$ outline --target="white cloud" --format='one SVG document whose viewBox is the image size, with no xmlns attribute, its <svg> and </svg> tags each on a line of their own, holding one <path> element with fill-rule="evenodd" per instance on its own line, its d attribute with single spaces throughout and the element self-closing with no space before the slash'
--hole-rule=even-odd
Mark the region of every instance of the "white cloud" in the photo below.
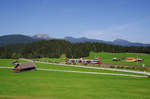
<svg viewBox="0 0 150 99">
<path fill-rule="evenodd" d="M 79 34 L 79 37 L 86 37 L 95 39 L 96 37 L 96 39 L 100 38 L 104 36 L 104 33 L 102 31 L 96 30 L 90 30 Z"/>
<path fill-rule="evenodd" d="M 90 38 L 98 39 L 107 40 L 111 41 L 117 38 L 125 39 L 128 40 L 138 42 L 150 42 L 149 39 L 146 39 L 149 32 L 150 32 L 150 28 L 146 27 L 150 22 L 149 18 L 147 19 L 140 20 L 136 22 L 133 22 L 125 24 L 121 24 L 115 25 L 105 28 L 98 29 L 94 30 L 88 30 L 84 32 L 80 33 L 80 36 L 84 36 Z M 150 37 L 150 34 L 149 35 Z"/>
</svg>

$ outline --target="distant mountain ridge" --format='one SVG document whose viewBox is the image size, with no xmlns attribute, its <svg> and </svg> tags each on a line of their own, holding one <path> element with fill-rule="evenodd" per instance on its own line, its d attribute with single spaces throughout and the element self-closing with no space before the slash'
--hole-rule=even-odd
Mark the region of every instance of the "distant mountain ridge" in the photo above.
<svg viewBox="0 0 150 99">
<path fill-rule="evenodd" d="M 22 35 L 18 34 L 14 34 L 16 35 L 8 35 L 0 36 L 0 46 L 11 44 L 24 43 L 30 43 L 36 41 L 36 40 L 29 36 Z"/>
<path fill-rule="evenodd" d="M 78 38 L 68 37 L 66 37 L 63 39 L 69 41 L 73 43 L 87 42 L 96 42 L 110 44 L 116 45 L 127 46 L 150 46 L 150 44 L 146 44 L 140 43 L 132 42 L 125 40 L 121 39 L 117 39 L 111 42 L 112 41 L 108 41 L 93 39 L 89 39 L 84 37 Z"/>
<path fill-rule="evenodd" d="M 33 36 L 31 36 L 35 39 L 44 40 L 48 40 L 53 39 L 47 34 L 37 34 Z"/>
<path fill-rule="evenodd" d="M 49 35 L 45 34 L 38 34 L 31 37 L 29 36 L 17 34 L 13 35 L 8 35 L 0 36 L 0 46 L 11 44 L 25 43 L 29 43 L 41 40 L 46 40 L 57 39 L 55 38 L 51 38 Z M 150 44 L 137 43 L 128 41 L 126 40 L 121 39 L 117 39 L 111 42 L 112 41 L 107 41 L 94 39 L 90 39 L 85 37 L 78 38 L 70 37 L 66 37 L 61 39 L 68 41 L 72 43 L 88 42 L 94 42 L 103 43 L 116 45 L 127 46 L 150 46 Z"/>
<path fill-rule="evenodd" d="M 0 46 L 12 44 L 25 43 L 29 43 L 41 40 L 48 40 L 53 39 L 48 36 L 50 35 L 45 34 L 37 34 L 31 37 L 32 36 L 23 35 L 19 34 L 15 34 L 13 35 L 8 35 L 0 36 Z"/>
<path fill-rule="evenodd" d="M 113 41 L 113 44 L 117 45 L 128 46 L 150 46 L 150 44 L 146 44 L 140 43 L 132 42 L 125 40 L 121 39 L 117 39 Z"/>
<path fill-rule="evenodd" d="M 111 44 L 113 42 L 101 40 L 94 39 L 90 39 L 85 37 L 78 38 L 68 37 L 70 36 L 66 37 L 63 39 L 71 42 L 74 43 L 87 42 L 95 42 L 106 43 Z"/>
</svg>

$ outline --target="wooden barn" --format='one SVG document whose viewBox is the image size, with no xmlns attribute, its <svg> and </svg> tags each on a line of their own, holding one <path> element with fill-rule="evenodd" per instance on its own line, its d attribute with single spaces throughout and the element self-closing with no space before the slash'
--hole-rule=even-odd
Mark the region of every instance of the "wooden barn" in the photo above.
<svg viewBox="0 0 150 99">
<path fill-rule="evenodd" d="M 15 65 L 17 66 L 12 70 L 15 72 L 20 72 L 32 70 L 36 70 L 36 67 L 34 63 L 32 62 L 21 63 L 17 62 L 13 62 L 14 66 Z"/>
</svg>

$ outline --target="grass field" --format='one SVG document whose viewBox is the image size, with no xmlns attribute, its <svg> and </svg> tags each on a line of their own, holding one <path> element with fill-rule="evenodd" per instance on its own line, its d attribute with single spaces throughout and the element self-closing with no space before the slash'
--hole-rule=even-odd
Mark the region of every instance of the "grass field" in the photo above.
<svg viewBox="0 0 150 99">
<path fill-rule="evenodd" d="M 53 65 L 45 64 L 37 63 L 36 61 L 35 65 L 36 63 L 37 68 L 49 69 L 60 70 L 65 70 L 74 71 L 78 71 L 93 72 L 108 73 L 116 73 L 120 74 L 118 73 L 125 74 L 132 74 L 141 75 L 145 75 L 143 74 L 129 73 L 126 72 L 112 71 L 105 70 L 91 69 L 86 68 L 74 67 L 67 66 L 63 65 L 65 66 L 61 65 Z M 15 60 L 12 59 L 0 59 L 0 66 L 2 66 L 15 67 L 10 63 L 13 63 L 11 62 Z M 18 60 L 20 62 L 24 62 L 26 61 Z"/>
<path fill-rule="evenodd" d="M 114 53 L 100 52 L 98 53 L 92 52 L 91 51 L 88 57 L 85 57 L 85 59 L 93 59 L 97 58 L 102 59 L 100 60 L 104 63 L 102 64 L 112 64 L 127 65 L 135 65 L 142 66 L 142 64 L 145 64 L 145 66 L 150 66 L 150 62 L 149 59 L 150 61 L 150 56 L 149 54 L 137 53 Z M 121 58 L 131 57 L 138 58 L 136 57 L 144 59 L 144 61 L 142 62 L 127 62 L 124 60 L 119 61 L 121 62 L 112 61 L 112 57 L 113 58 L 116 57 L 123 59 Z M 65 58 L 41 58 L 38 60 L 43 61 L 55 62 L 57 63 L 61 62 L 65 62 Z"/>
<path fill-rule="evenodd" d="M 112 53 L 100 52 L 98 53 L 92 52 L 91 51 L 89 57 L 85 57 L 88 59 L 92 59 L 97 58 L 101 59 L 101 61 L 105 64 L 114 64 L 129 65 L 137 65 L 142 66 L 142 64 L 145 64 L 145 66 L 150 66 L 150 55 L 149 54 L 137 53 Z M 137 62 L 139 63 L 135 62 L 126 62 L 125 60 L 121 60 L 120 62 L 111 61 L 113 60 L 111 59 L 115 57 L 122 58 L 131 57 L 138 58 L 136 57 L 141 58 L 145 60 L 142 62 Z"/>
<path fill-rule="evenodd" d="M 100 52 L 98 53 L 94 52 L 90 52 L 89 56 L 87 57 L 82 57 L 85 59 L 92 59 L 99 58 L 102 62 L 102 64 L 100 65 L 88 64 L 85 65 L 91 66 L 98 66 L 102 67 L 115 68 L 124 69 L 137 70 L 150 72 L 150 63 L 149 58 L 150 60 L 150 56 L 149 54 L 137 53 L 116 53 Z M 65 58 L 63 57 L 59 57 L 61 58 L 43 58 L 37 59 L 40 61 L 55 63 L 65 63 Z M 128 62 L 124 59 L 127 57 L 131 57 L 144 59 L 144 61 L 140 62 Z M 117 57 L 121 59 L 121 61 L 113 61 L 111 60 L 115 57 Z M 146 67 L 142 67 L 143 63 L 145 66 Z M 80 65 L 84 65 L 86 64 L 78 64 Z"/>
<path fill-rule="evenodd" d="M 34 71 L 19 73 L 14 73 L 9 69 L 4 69 L 0 68 L 0 99 L 150 99 L 150 89 L 149 82 L 150 84 L 150 79 L 146 78 L 139 78 L 131 77 L 117 76 L 103 75 L 99 75 L 72 73 L 63 72 L 49 71 Z M 90 69 L 71 67 L 60 66 L 56 65 L 52 65 L 36 63 L 37 67 L 40 68 L 58 69 L 61 70 L 73 70 L 95 72 L 109 72 L 113 73 L 113 71 L 96 70 Z M 0 59 L 0 66 L 5 66 L 12 67 L 11 63 L 14 59 Z M 22 63 L 23 61 L 18 60 Z M 121 72 L 116 72 L 119 73 Z"/>
<path fill-rule="evenodd" d="M 43 61 L 53 62 L 56 63 L 65 62 L 65 58 L 41 58 L 38 60 Z"/>
</svg>

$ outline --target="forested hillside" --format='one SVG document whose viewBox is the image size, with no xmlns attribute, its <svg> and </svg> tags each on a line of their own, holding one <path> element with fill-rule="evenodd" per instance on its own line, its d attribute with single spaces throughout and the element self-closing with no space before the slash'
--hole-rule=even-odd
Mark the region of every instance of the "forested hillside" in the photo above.
<svg viewBox="0 0 150 99">
<path fill-rule="evenodd" d="M 47 57 L 51 57 L 55 58 L 59 57 L 63 54 L 66 54 L 67 57 L 72 58 L 86 57 L 89 56 L 89 52 L 93 51 L 94 52 L 106 52 L 119 53 L 123 52 L 136 53 L 145 53 L 150 54 L 150 47 L 126 47 L 115 45 L 106 44 L 102 43 L 92 43 L 88 42 L 84 43 L 71 43 L 67 41 L 63 40 L 41 40 L 43 41 L 39 41 L 27 44 L 21 44 L 9 45 L 0 47 L 0 58 L 18 58 L 22 57 L 27 58 L 34 58 Z"/>
<path fill-rule="evenodd" d="M 36 41 L 38 40 L 31 38 L 33 37 L 22 35 L 18 35 L 20 34 L 16 35 L 18 34 L 14 35 L 10 35 L 0 36 L 0 46 L 12 44 L 16 44 L 19 43 L 17 44 L 22 43 L 30 43 Z"/>
</svg>

